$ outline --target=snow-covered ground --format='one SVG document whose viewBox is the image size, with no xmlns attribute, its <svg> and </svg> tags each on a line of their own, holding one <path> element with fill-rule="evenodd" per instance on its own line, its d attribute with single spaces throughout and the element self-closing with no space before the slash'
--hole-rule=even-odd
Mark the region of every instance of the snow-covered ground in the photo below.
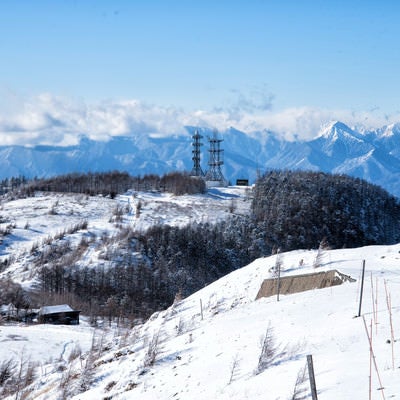
<svg viewBox="0 0 400 400">
<path fill-rule="evenodd" d="M 46 365 L 50 364 L 56 360 L 62 360 L 67 361 L 72 351 L 86 351 L 90 349 L 93 338 L 97 333 L 95 329 L 90 327 L 83 319 L 80 325 L 75 326 L 37 325 L 13 324 L 0 326 L 0 360 L 4 361 L 10 358 L 17 360 L 29 361 Z"/>
<path fill-rule="evenodd" d="M 76 398 L 83 399 L 102 398 L 109 382 L 116 382 L 109 394 L 112 398 L 129 399 L 291 399 L 298 373 L 305 365 L 308 353 L 313 356 L 319 398 L 331 400 L 344 399 L 367 399 L 369 395 L 369 377 L 371 372 L 371 398 L 400 398 L 400 319 L 399 294 L 400 276 L 400 245 L 392 246 L 378 246 L 325 252 L 323 269 L 335 268 L 356 278 L 357 282 L 335 287 L 282 296 L 278 303 L 275 297 L 254 300 L 264 278 L 269 277 L 269 269 L 275 265 L 275 256 L 257 260 L 248 266 L 230 274 L 155 317 L 140 329 L 129 348 L 134 352 L 117 359 L 108 354 L 102 358 L 108 361 L 99 368 L 98 375 L 104 377 L 92 390 Z M 255 374 L 260 353 L 260 339 L 267 330 L 272 327 L 277 348 L 283 353 L 261 374 Z M 311 272 L 316 253 L 312 251 L 295 251 L 282 255 L 283 269 Z M 158 332 L 160 336 L 160 349 L 153 368 L 143 368 L 144 353 L 147 348 L 142 339 Z M 360 298 L 360 276 L 363 258 L 367 261 L 361 317 L 357 318 Z M 371 335 L 377 367 L 370 372 L 370 348 L 364 324 L 364 318 Z M 386 302 L 386 292 L 390 297 L 395 341 L 392 346 L 390 315 Z M 311 398 L 308 381 L 302 384 L 304 398 Z M 126 390 L 133 381 L 137 386 L 131 390 Z M 201 315 L 200 300 L 203 306 L 203 319 Z M 299 268 L 299 261 L 303 259 L 303 267 Z M 384 389 L 378 381 L 378 372 Z"/>
<path fill-rule="evenodd" d="M 299 372 L 305 367 L 307 354 L 313 356 L 318 398 L 323 400 L 372 399 L 400 399 L 400 244 L 391 246 L 372 246 L 355 249 L 325 250 L 320 258 L 320 270 L 336 269 L 355 278 L 356 282 L 328 288 L 281 296 L 279 303 L 275 297 L 255 299 L 263 279 L 271 277 L 271 269 L 277 264 L 276 256 L 262 258 L 224 277 L 189 297 L 178 302 L 166 310 L 155 314 L 145 324 L 135 327 L 119 338 L 111 331 L 102 351 L 98 351 L 91 373 L 89 390 L 82 392 L 81 379 L 88 355 L 67 364 L 68 368 L 60 369 L 45 362 L 49 359 L 67 359 L 64 348 L 78 342 L 84 352 L 90 348 L 93 329 L 83 324 L 78 327 L 29 326 L 0 326 L 0 360 L 8 356 L 13 344 L 13 353 L 28 352 L 34 360 L 41 360 L 40 376 L 31 387 L 32 391 L 25 399 L 60 399 L 62 390 L 66 398 L 83 400 L 102 399 L 193 399 L 266 400 L 311 399 L 307 373 L 304 381 L 298 385 L 299 397 L 292 397 Z M 317 251 L 299 250 L 281 254 L 282 275 L 313 272 Z M 261 339 L 266 332 L 273 333 L 276 356 L 265 370 L 257 374 Z M 148 220 L 178 218 L 165 202 L 163 216 L 157 217 L 155 210 L 163 207 L 151 196 L 139 219 L 148 213 Z M 201 208 L 209 207 L 210 216 L 201 218 L 217 218 L 227 212 L 230 194 L 214 206 L 209 205 L 218 198 L 207 196 Z M 366 261 L 366 268 L 361 317 L 357 317 L 360 297 L 362 260 Z M 99 210 L 92 210 L 99 213 L 98 229 L 112 228 L 107 211 L 101 220 Z M 373 358 L 371 358 L 367 330 L 372 337 Z M 68 372 L 70 379 L 67 387 L 60 387 Z M 188 215 L 186 221 L 193 215 L 199 218 L 198 209 Z M 180 209 L 186 200 L 182 198 L 176 209 Z M 166 201 L 166 196 L 160 196 L 159 202 Z M 127 197 L 121 197 L 118 201 L 127 201 Z M 188 199 L 188 207 L 194 204 Z M 244 208 L 247 202 L 240 203 Z"/>
<path fill-rule="evenodd" d="M 39 193 L 34 197 L 9 201 L 0 201 L 0 229 L 4 230 L 9 225 L 13 226 L 11 234 L 4 237 L 0 242 L 0 263 L 10 257 L 14 260 L 12 267 L 0 273 L 0 278 L 8 276 L 28 287 L 34 279 L 29 253 L 33 246 L 38 245 L 64 231 L 84 221 L 88 221 L 87 236 L 94 235 L 99 237 L 103 234 L 112 235 L 118 231 L 120 226 L 129 226 L 137 230 L 144 230 L 156 224 L 183 225 L 193 222 L 216 222 L 227 217 L 232 213 L 243 214 L 249 211 L 251 201 L 249 197 L 249 187 L 235 187 L 212 189 L 205 195 L 193 195 L 175 196 L 169 193 L 129 192 L 114 199 L 97 196 L 93 197 L 80 194 Z M 85 259 L 88 264 L 98 264 L 97 254 L 89 249 Z M 118 208 L 123 209 L 122 221 L 115 222 L 115 213 Z M 82 233 L 67 235 L 70 241 L 80 241 Z M 138 203 L 140 203 L 140 216 L 137 212 Z"/>
<path fill-rule="evenodd" d="M 156 314 L 146 323 L 133 329 L 123 341 L 114 341 L 95 363 L 93 383 L 90 390 L 78 394 L 75 381 L 71 381 L 71 398 L 86 399 L 291 399 L 298 373 L 305 366 L 308 353 L 313 356 L 317 387 L 319 398 L 331 400 L 344 399 L 367 399 L 369 395 L 369 377 L 371 373 L 372 399 L 387 398 L 400 398 L 400 346 L 399 335 L 400 313 L 399 273 L 400 245 L 326 251 L 321 269 L 335 268 L 356 278 L 357 282 L 280 297 L 279 303 L 275 297 L 254 300 L 263 280 L 271 275 L 269 271 L 276 263 L 276 256 L 255 260 L 252 264 L 232 273 L 166 310 Z M 92 332 L 84 326 L 78 328 L 43 326 L 19 327 L 5 326 L 0 329 L 0 353 L 3 360 L 12 344 L 5 341 L 15 335 L 20 348 L 46 359 L 43 353 L 59 358 L 65 345 L 77 341 L 84 350 L 89 348 Z M 62 378 L 62 373 L 45 364 L 46 378 L 36 381 L 31 399 L 57 399 L 59 395 L 57 382 Z M 284 269 L 299 272 L 312 272 L 316 251 L 294 251 L 280 255 Z M 269 329 L 273 332 L 278 355 L 269 368 L 257 375 L 256 372 L 260 351 L 260 339 Z M 361 318 L 357 318 L 361 287 L 359 281 L 363 259 L 367 260 Z M 153 338 L 158 335 L 154 365 L 146 365 L 146 354 Z M 372 336 L 373 347 L 377 368 L 370 369 L 370 348 L 363 320 Z M 305 398 L 311 398 L 307 379 L 301 386 Z M 83 361 L 75 361 L 72 368 L 79 375 Z M 394 339 L 393 344 L 389 310 L 391 310 Z M 55 336 L 60 345 L 57 349 L 52 340 Z M 391 309 L 387 305 L 387 293 L 391 301 Z M 82 330 L 78 339 L 76 329 Z"/>
</svg>

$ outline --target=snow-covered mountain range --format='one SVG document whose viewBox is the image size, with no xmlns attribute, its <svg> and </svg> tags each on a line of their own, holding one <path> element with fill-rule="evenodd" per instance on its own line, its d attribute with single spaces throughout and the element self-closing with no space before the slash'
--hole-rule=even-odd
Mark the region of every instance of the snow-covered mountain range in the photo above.
<svg viewBox="0 0 400 400">
<path fill-rule="evenodd" d="M 322 127 L 316 138 L 306 141 L 287 141 L 271 131 L 254 132 L 249 135 L 233 128 L 219 134 L 223 140 L 221 147 L 224 151 L 224 163 L 222 171 L 227 179 L 232 183 L 239 179 L 248 179 L 253 183 L 258 173 L 270 169 L 294 169 L 317 170 L 334 173 L 341 173 L 362 178 L 383 187 L 391 193 L 399 197 L 400 193 L 400 124 L 391 125 L 373 131 L 351 128 L 340 122 L 333 122 Z M 46 177 L 73 172 L 121 170 L 126 171 L 133 175 L 141 175 L 151 173 L 162 174 L 175 170 L 191 170 L 193 165 L 192 158 L 192 134 L 195 127 L 187 127 L 186 131 L 179 135 L 164 137 L 154 137 L 148 134 L 133 134 L 129 136 L 116 136 L 105 142 L 94 141 L 82 136 L 77 145 L 67 147 L 39 146 L 29 148 L 20 146 L 0 146 L 0 179 L 14 176 L 39 177 Z M 207 136 L 213 135 L 209 129 L 198 128 L 203 135 L 202 158 L 203 170 L 207 170 L 208 153 Z"/>
</svg>

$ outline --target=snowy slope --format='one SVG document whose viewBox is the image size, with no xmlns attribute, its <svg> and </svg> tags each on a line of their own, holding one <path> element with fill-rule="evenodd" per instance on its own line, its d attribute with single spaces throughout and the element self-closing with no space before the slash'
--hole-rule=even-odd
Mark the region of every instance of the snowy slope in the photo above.
<svg viewBox="0 0 400 400">
<path fill-rule="evenodd" d="M 318 391 L 322 399 L 363 399 L 368 397 L 369 347 L 362 318 L 354 318 L 358 311 L 359 287 L 358 283 L 281 297 L 280 303 L 274 298 L 254 300 L 262 280 L 269 275 L 268 271 L 275 263 L 275 256 L 258 260 L 246 267 L 227 276 L 187 299 L 174 308 L 160 314 L 141 328 L 141 333 L 161 331 L 161 349 L 154 366 L 143 372 L 141 341 L 131 347 L 135 353 L 122 360 L 114 360 L 98 372 L 106 379 L 86 394 L 77 398 L 87 399 L 100 397 L 107 383 L 113 380 L 117 382 L 110 394 L 117 399 L 188 399 L 288 399 L 292 393 L 298 372 L 304 365 L 307 353 L 313 355 Z M 325 267 L 334 268 L 359 278 L 362 258 L 367 259 L 368 265 L 363 312 L 368 326 L 373 318 L 370 278 L 374 285 L 378 284 L 377 315 L 373 329 L 374 350 L 386 398 L 397 398 L 400 394 L 399 368 L 400 364 L 400 344 L 395 342 L 395 370 L 392 369 L 391 345 L 386 342 L 391 337 L 388 311 L 386 307 L 384 281 L 392 297 L 394 327 L 400 323 L 398 286 L 400 277 L 396 270 L 400 258 L 398 245 L 390 247 L 374 247 L 351 250 L 329 251 L 325 256 Z M 254 374 L 260 352 L 260 339 L 270 325 L 273 329 L 277 344 L 287 348 L 269 369 L 258 375 Z M 284 268 L 299 271 L 298 263 L 302 258 L 305 266 L 300 272 L 307 271 L 315 256 L 313 252 L 297 251 L 282 255 Z M 379 398 L 382 394 L 377 390 L 380 386 L 373 370 L 372 398 Z M 128 382 L 134 381 L 138 386 L 126 392 Z M 200 299 L 204 305 L 203 320 L 200 314 Z M 182 333 L 178 334 L 176 327 L 183 323 Z M 237 364 L 232 372 L 235 359 Z"/>
<path fill-rule="evenodd" d="M 0 326 L 0 360 L 4 360 L 12 354 L 18 359 L 29 359 L 40 363 L 37 369 L 38 376 L 24 399 L 53 400 L 64 398 L 80 400 L 105 399 L 228 399 L 232 400 L 253 399 L 282 400 L 291 399 L 298 374 L 305 365 L 308 353 L 313 356 L 319 398 L 326 400 L 369 398 L 369 378 L 371 374 L 371 399 L 400 399 L 400 269 L 400 244 L 392 246 L 373 246 L 356 249 L 326 250 L 320 256 L 320 270 L 336 269 L 355 278 L 356 282 L 335 287 L 282 296 L 279 301 L 274 297 L 255 300 L 262 281 L 270 277 L 278 256 L 261 258 L 215 282 L 189 297 L 177 302 L 167 310 L 154 314 L 147 322 L 132 329 L 114 328 L 96 331 L 84 322 L 79 327 L 27 326 Z M 35 198 L 18 200 L 2 204 L 1 215 L 17 223 L 14 235 L 1 245 L 1 258 L 15 253 L 17 260 L 10 274 L 21 282 L 30 283 L 30 275 L 25 271 L 26 251 L 38 238 L 59 230 L 68 221 L 88 219 L 88 231 L 100 233 L 117 229 L 109 219 L 116 204 L 126 205 L 140 198 L 144 205 L 139 219 L 131 211 L 124 215 L 123 223 L 136 225 L 142 230 L 154 223 L 184 224 L 192 220 L 216 221 L 226 215 L 233 199 L 237 203 L 236 212 L 245 213 L 249 205 L 244 187 L 213 190 L 205 196 L 189 196 L 177 197 L 166 194 L 137 193 L 135 198 L 129 193 L 114 200 L 60 195 L 42 195 Z M 279 255 L 283 276 L 313 272 L 317 251 L 298 250 Z M 260 350 L 260 340 L 270 327 L 275 339 L 277 357 L 266 370 L 256 373 Z M 360 281 L 362 260 L 367 260 L 361 318 L 357 318 L 361 288 Z M 364 318 L 372 336 L 377 369 L 370 362 L 369 344 L 364 325 Z M 299 387 L 304 398 L 311 399 L 307 378 Z M 84 354 L 72 361 L 71 353 L 79 346 Z M 87 262 L 98 262 L 94 250 L 87 255 Z M 93 340 L 98 344 L 90 354 Z M 392 314 L 393 342 L 389 309 Z M 22 228 L 28 220 L 30 228 Z M 48 214 L 53 207 L 57 213 Z M 390 296 L 391 308 L 386 304 Z M 76 232 L 76 241 L 82 233 Z"/>
<path fill-rule="evenodd" d="M 229 216 L 232 206 L 237 214 L 247 213 L 250 207 L 250 200 L 247 193 L 250 188 L 242 187 L 232 187 L 228 188 L 210 189 L 206 195 L 193 195 L 175 196 L 169 193 L 129 192 L 114 199 L 98 196 L 94 197 L 78 194 L 37 193 L 35 197 L 8 201 L 3 200 L 0 206 L 0 229 L 4 230 L 9 225 L 13 226 L 11 233 L 0 239 L 0 263 L 10 258 L 14 261 L 9 268 L 0 273 L 0 277 L 8 276 L 28 287 L 35 281 L 35 272 L 32 266 L 32 247 L 43 246 L 48 238 L 53 238 L 68 229 L 78 225 L 84 221 L 88 221 L 88 228 L 72 234 L 65 234 L 65 238 L 74 244 L 80 241 L 82 237 L 99 237 L 105 234 L 111 236 L 120 230 L 118 226 L 128 225 L 137 230 L 144 230 L 156 224 L 185 225 L 191 222 L 216 222 Z M 95 242 L 89 248 L 84 260 L 87 265 L 97 265 L 103 261 L 99 261 L 100 250 Z M 119 207 L 124 210 L 121 222 L 116 223 L 114 218 L 115 210 Z M 137 202 L 141 203 L 140 217 L 135 214 Z"/>
<path fill-rule="evenodd" d="M 276 264 L 276 256 L 259 259 L 248 266 L 236 271 L 162 312 L 156 314 L 144 325 L 136 327 L 126 336 L 110 343 L 95 362 L 93 381 L 90 390 L 78 394 L 79 373 L 82 369 L 82 361 L 75 361 L 71 367 L 76 378 L 71 380 L 68 398 L 83 399 L 253 399 L 291 399 L 298 373 L 304 367 L 307 353 L 313 355 L 317 387 L 321 399 L 368 399 L 370 364 L 369 345 L 362 317 L 356 318 L 359 303 L 361 260 L 366 259 L 367 272 L 362 313 L 369 328 L 372 322 L 373 347 L 380 379 L 385 389 L 381 390 L 376 371 L 372 368 L 372 399 L 385 398 L 400 398 L 400 347 L 398 337 L 400 320 L 399 293 L 400 275 L 398 271 L 400 245 L 329 251 L 324 254 L 323 268 L 335 268 L 356 278 L 357 282 L 335 287 L 282 296 L 278 303 L 275 298 L 254 300 L 263 279 L 270 276 L 269 270 Z M 281 255 L 282 266 L 288 274 L 311 272 L 316 253 L 312 251 L 295 251 Z M 34 383 L 33 393 L 27 399 L 57 399 L 60 394 L 58 382 L 63 377 L 63 372 L 47 370 L 47 376 Z M 268 326 L 272 328 L 276 344 L 282 354 L 263 372 L 255 374 L 260 353 L 260 338 L 266 333 Z M 391 297 L 394 332 L 394 370 L 392 364 L 391 330 L 384 285 Z M 153 337 L 158 334 L 159 341 L 154 364 L 146 366 L 146 353 Z M 301 386 L 305 398 L 311 398 L 307 379 Z M 65 330 L 64 342 L 71 335 Z M 200 308 L 200 300 L 203 306 L 203 319 Z"/>
</svg>

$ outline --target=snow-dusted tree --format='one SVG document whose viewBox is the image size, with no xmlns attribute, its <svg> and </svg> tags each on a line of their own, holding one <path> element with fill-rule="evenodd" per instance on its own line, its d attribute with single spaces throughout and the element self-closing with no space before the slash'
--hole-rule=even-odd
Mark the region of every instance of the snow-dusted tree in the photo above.
<svg viewBox="0 0 400 400">
<path fill-rule="evenodd" d="M 320 243 L 316 256 L 314 260 L 313 265 L 314 268 L 317 268 L 321 267 L 322 263 L 326 253 L 326 251 L 330 249 L 329 243 L 327 241 L 324 237 Z"/>
<path fill-rule="evenodd" d="M 281 271 L 282 271 L 282 267 L 283 263 L 282 258 L 282 254 L 280 253 L 280 249 L 278 248 L 276 253 L 275 264 L 272 268 L 272 273 L 273 277 L 277 277 L 279 276 Z"/>
<path fill-rule="evenodd" d="M 148 367 L 154 365 L 155 361 L 161 350 L 160 343 L 160 331 L 154 333 L 152 337 L 149 341 L 147 347 L 143 364 L 144 367 Z"/>
<path fill-rule="evenodd" d="M 305 393 L 306 389 L 303 384 L 307 381 L 307 367 L 305 364 L 298 372 L 293 390 L 288 400 L 301 400 L 306 399 Z"/>
<path fill-rule="evenodd" d="M 87 353 L 85 358 L 81 364 L 82 366 L 77 387 L 77 391 L 80 393 L 87 391 L 90 388 L 94 378 L 95 370 L 95 361 L 100 355 L 102 351 L 102 342 L 103 338 L 102 336 L 99 343 L 96 341 L 100 340 L 94 335 L 93 335 L 91 348 L 89 352 Z"/>
<path fill-rule="evenodd" d="M 260 340 L 260 354 L 259 354 L 257 367 L 255 373 L 258 374 L 262 372 L 268 368 L 280 357 L 282 353 L 280 349 L 279 345 L 276 344 L 276 340 L 273 333 L 273 329 L 269 323 L 266 331 L 264 335 Z"/>
</svg>

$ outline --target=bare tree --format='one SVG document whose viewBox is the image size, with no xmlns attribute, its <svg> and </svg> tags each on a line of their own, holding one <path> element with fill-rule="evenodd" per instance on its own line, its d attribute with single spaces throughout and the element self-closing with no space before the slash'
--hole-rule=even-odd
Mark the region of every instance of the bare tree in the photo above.
<svg viewBox="0 0 400 400">
<path fill-rule="evenodd" d="M 144 360 L 144 367 L 146 367 L 154 365 L 155 361 L 161 350 L 160 345 L 160 331 L 157 331 L 152 337 L 148 344 L 147 349 Z"/>
<path fill-rule="evenodd" d="M 236 375 L 239 367 L 240 361 L 240 359 L 238 354 L 237 352 L 232 360 L 230 367 L 230 376 L 228 384 L 231 384 L 235 378 Z"/>
<path fill-rule="evenodd" d="M 269 368 L 281 355 L 282 353 L 279 348 L 279 345 L 276 344 L 276 341 L 273 333 L 273 329 L 270 324 L 269 324 L 265 333 L 263 337 L 261 338 L 260 343 L 261 350 L 259 355 L 257 367 L 255 373 L 258 374 Z"/>
<path fill-rule="evenodd" d="M 293 391 L 288 400 L 302 400 L 306 398 L 305 393 L 306 389 L 303 385 L 307 380 L 307 367 L 305 364 L 298 372 L 293 390 Z"/>
<path fill-rule="evenodd" d="M 14 360 L 11 357 L 10 359 L 2 361 L 0 364 L 0 388 L 5 385 L 5 384 L 13 375 L 16 368 L 16 364 Z"/>
</svg>

